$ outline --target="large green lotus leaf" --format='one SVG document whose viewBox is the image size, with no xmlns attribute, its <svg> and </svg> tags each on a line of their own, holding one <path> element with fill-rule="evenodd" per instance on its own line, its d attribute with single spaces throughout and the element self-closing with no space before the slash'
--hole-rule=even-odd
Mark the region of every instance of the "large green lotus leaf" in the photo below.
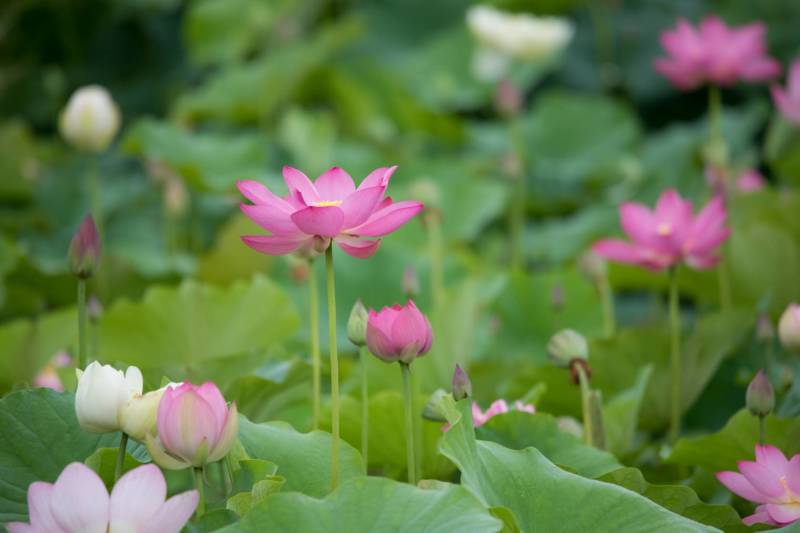
<svg viewBox="0 0 800 533">
<path fill-rule="evenodd" d="M 375 533 L 410 533 L 414 532 L 445 533 L 454 531 L 499 532 L 502 524 L 468 491 L 459 485 L 448 485 L 442 488 L 422 489 L 384 478 L 360 477 L 345 482 L 335 491 L 322 500 L 298 493 L 280 493 L 269 497 L 250 511 L 241 522 L 224 529 L 220 533 L 269 531 L 273 532 L 336 533 L 368 532 Z"/>
<path fill-rule="evenodd" d="M 682 439 L 677 442 L 668 459 L 672 463 L 688 466 L 699 466 L 710 472 L 717 472 L 725 470 L 737 470 L 737 461 L 746 460 L 753 460 L 755 447 L 758 442 L 758 419 L 749 413 L 746 409 L 742 409 L 732 417 L 721 430 L 710 435 Z M 789 457 L 800 452 L 800 418 L 782 418 L 774 416 L 768 416 L 765 421 L 765 442 L 778 447 Z"/>
<path fill-rule="evenodd" d="M 242 214 L 236 214 L 223 225 L 218 234 L 213 247 L 199 259 L 197 269 L 197 276 L 199 280 L 220 284 L 227 284 L 237 280 L 248 279 L 260 272 L 264 272 L 277 261 L 270 256 L 256 252 L 245 245 L 241 240 L 240 236 L 265 234 L 264 230 Z"/>
<path fill-rule="evenodd" d="M 133 126 L 125 138 L 123 145 L 126 152 L 144 157 L 150 160 L 166 162 L 179 174 L 197 187 L 217 191 L 229 190 L 238 179 L 249 179 L 262 173 L 266 162 L 264 146 L 266 140 L 256 134 L 227 134 L 192 132 L 177 127 L 171 124 L 149 119 L 142 119 Z"/>
<path fill-rule="evenodd" d="M 591 342 L 590 361 L 593 371 L 592 383 L 607 394 L 623 390 L 636 381 L 639 369 L 649 364 L 653 364 L 653 372 L 640 413 L 640 422 L 645 429 L 660 429 L 668 422 L 670 409 L 670 347 L 667 323 L 634 327 L 622 331 L 612 339 L 598 339 Z M 714 374 L 722 360 L 738 347 L 747 336 L 753 321 L 751 314 L 745 311 L 731 311 L 706 315 L 695 322 L 694 331 L 682 342 L 682 380 L 681 403 L 684 413 L 693 404 Z"/>
<path fill-rule="evenodd" d="M 288 424 L 280 422 L 258 424 L 251 422 L 245 416 L 240 416 L 239 439 L 248 455 L 254 458 L 270 461 L 278 466 L 278 474 L 286 478 L 283 491 L 298 491 L 314 497 L 321 497 L 329 493 L 331 488 L 331 434 L 319 431 L 308 433 L 300 433 Z M 362 460 L 358 451 L 342 440 L 339 449 L 339 483 L 364 474 Z"/>
<path fill-rule="evenodd" d="M 587 445 L 574 436 L 559 429 L 556 419 L 548 414 L 538 413 L 534 414 L 513 411 L 492 417 L 486 424 L 476 429 L 477 437 L 481 440 L 491 441 L 511 449 L 519 450 L 533 446 L 551 462 L 569 469 L 584 477 L 595 478 L 617 469 L 621 466 L 612 454 Z"/>
<path fill-rule="evenodd" d="M 74 393 L 58 393 L 48 389 L 27 389 L 12 393 L 0 400 L 0 502 L 0 522 L 27 520 L 27 487 L 34 481 L 54 482 L 65 466 L 73 462 L 82 462 L 92 455 L 96 449 L 118 446 L 119 437 L 117 433 L 100 435 L 87 432 L 79 426 L 74 409 Z M 128 450 L 134 456 L 141 453 L 140 445 L 129 441 Z"/>
<path fill-rule="evenodd" d="M 77 315 L 75 310 L 71 308 L 45 314 L 35 320 L 19 319 L 3 324 L 0 328 L 0 391 L 6 390 L 15 384 L 29 382 L 34 376 L 58 351 L 74 348 L 77 340 Z"/>
<path fill-rule="evenodd" d="M 606 448 L 616 455 L 621 457 L 633 448 L 635 435 L 638 424 L 640 411 L 653 369 L 650 364 L 641 368 L 633 385 L 605 401 L 603 409 L 603 422 L 606 439 Z"/>
<path fill-rule="evenodd" d="M 684 485 L 656 485 L 648 483 L 638 469 L 630 467 L 624 467 L 604 475 L 600 480 L 619 485 L 640 494 L 673 512 L 704 524 L 719 528 L 726 532 L 744 532 L 749 531 L 748 527 L 743 525 L 737 512 L 729 505 L 709 504 L 703 503 L 693 489 Z"/>
<path fill-rule="evenodd" d="M 675 514 L 636 493 L 615 485 L 585 478 L 562 470 L 549 461 L 543 454 L 533 447 L 522 450 L 512 450 L 495 443 L 476 440 L 471 418 L 469 401 L 453 402 L 452 397 L 445 396 L 441 405 L 453 427 L 442 438 L 441 451 L 458 466 L 462 474 L 462 484 L 471 490 L 490 506 L 504 506 L 512 511 L 522 531 L 592 531 L 597 532 L 712 531 L 716 530 Z M 565 509 L 576 510 L 569 513 Z"/>
<path fill-rule="evenodd" d="M 99 339 L 103 359 L 156 368 L 178 366 L 185 369 L 202 365 L 204 361 L 222 357 L 263 352 L 275 347 L 289 337 L 298 324 L 298 317 L 285 293 L 273 283 L 262 277 L 254 277 L 250 282 L 236 282 L 226 289 L 189 280 L 176 287 L 151 287 L 140 302 L 120 300 L 104 315 L 99 328 Z"/>
</svg>

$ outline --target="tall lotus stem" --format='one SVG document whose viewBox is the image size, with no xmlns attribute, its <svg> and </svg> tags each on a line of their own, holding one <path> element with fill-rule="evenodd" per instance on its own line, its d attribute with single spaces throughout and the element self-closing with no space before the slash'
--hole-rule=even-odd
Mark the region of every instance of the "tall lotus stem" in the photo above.
<svg viewBox="0 0 800 533">
<path fill-rule="evenodd" d="M 681 379 L 682 375 L 681 362 L 681 348 L 679 302 L 677 275 L 677 267 L 672 266 L 669 271 L 669 313 L 671 340 L 671 411 L 669 435 L 670 442 L 675 442 L 680 434 L 681 414 Z"/>
<path fill-rule="evenodd" d="M 722 110 L 720 89 L 712 84 L 709 88 L 709 139 L 706 157 L 708 163 L 715 167 L 727 168 L 727 149 L 722 132 Z M 723 245 L 720 262 L 718 266 L 718 278 L 720 307 L 724 310 L 730 309 L 732 304 L 732 297 L 730 279 L 724 245 Z M 722 189 L 724 195 L 727 188 L 727 182 Z"/>
<path fill-rule="evenodd" d="M 413 400 L 411 378 L 410 365 L 402 362 L 400 363 L 403 380 L 405 407 L 405 423 L 407 458 L 408 483 L 412 485 L 416 485 L 416 475 L 415 444 L 413 418 Z"/>
<path fill-rule="evenodd" d="M 610 338 L 615 335 L 616 325 L 613 290 L 612 289 L 607 276 L 603 276 L 598 282 L 598 289 L 602 303 L 604 328 L 604 334 L 606 338 Z"/>
<path fill-rule="evenodd" d="M 584 438 L 585 442 L 589 445 L 593 445 L 593 437 L 594 433 L 592 425 L 591 409 L 591 392 L 589 384 L 589 379 L 584 366 L 579 360 L 573 366 L 577 374 L 581 392 Z"/>
<path fill-rule="evenodd" d="M 127 443 L 129 438 L 127 433 L 122 432 L 120 441 L 116 463 L 115 467 L 114 482 L 118 481 L 122 474 L 123 467 L 126 454 Z"/>
<path fill-rule="evenodd" d="M 86 286 L 86 278 L 79 278 L 77 286 L 78 325 L 78 368 L 85 369 L 88 362 L 87 359 L 87 309 Z"/>
<path fill-rule="evenodd" d="M 359 347 L 359 362 L 361 369 L 361 399 L 362 407 L 361 446 L 361 451 L 365 468 L 368 472 L 369 464 L 368 459 L 369 437 L 369 406 L 368 383 L 368 374 L 366 365 L 366 361 L 368 357 L 368 349 L 364 346 Z"/>
<path fill-rule="evenodd" d="M 525 148 L 523 134 L 518 120 L 512 118 L 509 122 L 509 127 L 514 161 L 513 166 L 518 167 L 514 169 L 511 176 L 514 182 L 514 188 L 512 200 L 511 219 L 511 265 L 513 269 L 520 269 L 523 265 L 524 259 L 523 246 L 525 219 L 525 210 L 527 189 L 524 170 L 525 162 Z"/>
<path fill-rule="evenodd" d="M 338 360 L 336 332 L 336 305 L 334 271 L 332 242 L 326 251 L 327 293 L 329 328 L 329 342 L 331 381 L 331 412 L 332 442 L 331 451 L 332 455 L 331 476 L 332 490 L 338 486 L 338 459 L 340 428 Z"/>
<path fill-rule="evenodd" d="M 317 281 L 313 267 L 313 262 L 309 261 L 310 272 L 309 277 L 310 348 L 311 347 L 313 381 L 313 402 L 312 429 L 316 431 L 319 427 L 320 413 L 321 375 L 320 346 L 319 339 L 319 319 L 318 286 Z"/>
<path fill-rule="evenodd" d="M 205 499 L 204 486 L 203 471 L 202 467 L 193 467 L 195 487 L 199 495 L 198 504 L 195 513 L 195 519 L 199 519 L 205 512 Z"/>
</svg>

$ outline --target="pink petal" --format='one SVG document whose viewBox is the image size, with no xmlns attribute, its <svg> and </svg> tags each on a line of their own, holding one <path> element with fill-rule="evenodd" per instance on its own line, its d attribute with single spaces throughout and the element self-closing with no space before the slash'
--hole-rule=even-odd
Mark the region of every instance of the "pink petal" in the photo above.
<svg viewBox="0 0 800 533">
<path fill-rule="evenodd" d="M 372 187 L 380 186 L 385 188 L 388 184 L 391 177 L 398 167 L 396 165 L 391 167 L 380 167 L 372 171 L 361 183 L 358 188 L 360 190 Z"/>
<path fill-rule="evenodd" d="M 60 528 L 51 530 L 42 529 L 36 528 L 28 523 L 20 522 L 12 522 L 5 524 L 5 526 L 8 533 L 52 533 L 60 533 L 64 532 Z"/>
<path fill-rule="evenodd" d="M 618 239 L 606 239 L 597 242 L 592 245 L 592 251 L 604 258 L 623 263 L 638 264 L 642 264 L 642 253 L 638 247 L 625 241 Z"/>
<path fill-rule="evenodd" d="M 340 233 L 343 227 L 344 215 L 343 211 L 337 206 L 314 207 L 312 206 L 298 211 L 293 214 L 291 218 L 300 230 L 309 235 L 318 235 L 324 237 L 334 237 Z"/>
<path fill-rule="evenodd" d="M 793 457 L 788 463 L 785 470 L 786 480 L 788 488 L 796 495 L 800 495 L 800 454 Z"/>
<path fill-rule="evenodd" d="M 684 200 L 674 189 L 667 189 L 658 199 L 655 210 L 655 219 L 658 225 L 664 224 L 668 226 L 670 231 L 669 235 L 673 241 L 678 243 L 682 241 L 692 222 L 692 204 L 688 201 Z"/>
<path fill-rule="evenodd" d="M 163 475 L 157 466 L 153 464 L 148 464 L 136 468 L 124 474 L 114 486 L 110 498 L 110 525 L 111 531 L 136 531 L 154 515 L 163 504 L 167 493 L 166 483 Z"/>
<path fill-rule="evenodd" d="M 338 246 L 346 253 L 351 256 L 360 259 L 370 258 L 379 248 L 381 241 L 379 240 L 370 240 L 344 235 L 339 235 L 335 240 Z"/>
<path fill-rule="evenodd" d="M 169 402 L 165 403 L 163 397 L 160 403 L 157 418 L 158 436 L 167 451 L 189 462 L 194 462 L 204 440 L 210 448 L 216 441 L 218 430 L 217 425 L 212 408 L 202 397 L 193 390 L 180 392 Z"/>
<path fill-rule="evenodd" d="M 759 505 L 756 509 L 754 514 L 746 517 L 741 520 L 744 524 L 749 526 L 758 523 L 763 523 L 773 525 L 777 525 L 779 524 L 772 519 L 767 511 L 767 505 Z"/>
<path fill-rule="evenodd" d="M 211 408 L 218 426 L 218 432 L 221 432 L 224 425 L 228 417 L 228 408 L 227 403 L 215 383 L 209 381 L 204 383 L 195 390 L 208 404 Z"/>
<path fill-rule="evenodd" d="M 800 503 L 793 503 L 791 504 L 767 504 L 766 507 L 767 512 L 772 519 L 780 524 L 787 524 L 800 519 Z"/>
<path fill-rule="evenodd" d="M 800 60 L 794 60 L 790 67 L 787 79 L 787 86 L 789 95 L 796 101 L 800 100 Z"/>
<path fill-rule="evenodd" d="M 194 489 L 169 498 L 147 522 L 140 533 L 179 533 L 194 512 L 199 502 L 199 494 Z"/>
<path fill-rule="evenodd" d="M 535 408 L 533 405 L 529 404 L 524 404 L 521 400 L 516 400 L 514 406 L 517 411 L 531 413 L 531 414 L 535 413 Z"/>
<path fill-rule="evenodd" d="M 208 462 L 213 462 L 222 459 L 229 451 L 238 434 L 238 415 L 235 401 L 233 402 L 223 422 L 223 426 L 212 449 L 210 451 Z"/>
<path fill-rule="evenodd" d="M 298 249 L 313 238 L 305 235 L 298 236 L 242 236 L 241 238 L 244 243 L 251 248 L 259 252 L 270 255 L 283 255 L 291 253 Z"/>
<path fill-rule="evenodd" d="M 727 488 L 732 492 L 745 499 L 758 503 L 765 503 L 770 500 L 762 494 L 749 482 L 745 476 L 737 472 L 727 471 L 716 473 L 717 479 Z"/>
<path fill-rule="evenodd" d="M 757 463 L 764 465 L 779 477 L 784 475 L 789 465 L 789 462 L 783 453 L 779 449 L 774 446 L 768 445 L 757 445 L 755 447 L 755 454 Z"/>
<path fill-rule="evenodd" d="M 321 201 L 332 201 L 343 200 L 355 191 L 355 186 L 353 181 L 349 174 L 339 167 L 335 166 L 326 171 L 317 178 L 314 185 L 319 195 Z"/>
<path fill-rule="evenodd" d="M 37 481 L 32 483 L 29 487 L 27 494 L 29 521 L 34 530 L 49 532 L 58 532 L 62 530 L 53 517 L 50 506 L 54 485 L 49 483 Z"/>
<path fill-rule="evenodd" d="M 637 203 L 624 203 L 619 207 L 620 223 L 623 230 L 635 244 L 652 246 L 657 237 L 656 230 L 657 223 L 651 211 L 646 207 Z"/>
<path fill-rule="evenodd" d="M 786 492 L 779 479 L 772 471 L 765 466 L 756 462 L 746 461 L 739 461 L 738 466 L 740 471 L 755 489 L 772 501 L 782 501 L 786 496 Z"/>
<path fill-rule="evenodd" d="M 353 228 L 365 222 L 375 210 L 384 193 L 385 187 L 381 186 L 362 188 L 347 197 L 340 206 L 341 209 L 344 213 L 344 220 L 343 225 L 344 229 Z"/>
<path fill-rule="evenodd" d="M 397 346 L 407 355 L 413 355 L 422 354 L 429 337 L 430 327 L 425 317 L 418 309 L 412 301 L 409 301 L 407 305 L 398 315 L 392 324 L 391 335 L 392 342 Z"/>
<path fill-rule="evenodd" d="M 295 192 L 299 194 L 305 204 L 307 205 L 321 201 L 319 194 L 314 185 L 305 174 L 298 170 L 288 166 L 283 166 L 283 176 L 289 191 L 291 197 L 296 197 Z"/>
<path fill-rule="evenodd" d="M 268 205 L 258 205 L 240 204 L 240 208 L 243 213 L 257 224 L 267 230 L 275 234 L 282 235 L 296 235 L 301 232 L 291 218 L 292 211 L 284 211 Z"/>
<path fill-rule="evenodd" d="M 50 500 L 50 510 L 55 521 L 64 529 L 71 532 L 94 533 L 106 533 L 109 519 L 109 495 L 102 481 L 96 473 L 88 467 L 81 463 L 71 463 L 62 471 L 54 485 Z"/>
<path fill-rule="evenodd" d="M 396 230 L 422 210 L 424 206 L 422 203 L 414 201 L 401 201 L 377 211 L 363 224 L 350 230 L 351 233 L 362 236 L 379 237 L 390 233 Z"/>
<path fill-rule="evenodd" d="M 264 185 L 258 182 L 250 180 L 245 180 L 237 182 L 237 187 L 243 196 L 255 204 L 271 206 L 282 211 L 291 212 L 294 210 L 289 202 L 273 193 Z"/>
</svg>

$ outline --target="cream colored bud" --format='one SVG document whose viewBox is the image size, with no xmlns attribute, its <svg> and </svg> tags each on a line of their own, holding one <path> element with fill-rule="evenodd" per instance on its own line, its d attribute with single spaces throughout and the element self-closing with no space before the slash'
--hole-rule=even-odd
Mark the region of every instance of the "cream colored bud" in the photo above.
<svg viewBox="0 0 800 533">
<path fill-rule="evenodd" d="M 100 152 L 106 149 L 116 134 L 120 126 L 121 119 L 119 109 L 106 89 L 97 85 L 90 85 L 79 89 L 71 96 L 59 119 L 59 128 L 64 139 L 78 149 L 91 152 Z"/>
</svg>

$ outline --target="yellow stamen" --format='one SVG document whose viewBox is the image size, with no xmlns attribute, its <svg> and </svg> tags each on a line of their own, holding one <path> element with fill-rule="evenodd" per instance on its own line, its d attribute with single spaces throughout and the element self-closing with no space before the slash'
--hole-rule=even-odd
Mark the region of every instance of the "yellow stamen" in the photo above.
<svg viewBox="0 0 800 533">
<path fill-rule="evenodd" d="M 671 234 L 672 230 L 672 228 L 670 224 L 666 223 L 663 223 L 658 225 L 657 230 L 658 234 L 662 236 L 667 236 Z"/>
<path fill-rule="evenodd" d="M 319 207 L 338 206 L 342 204 L 342 200 L 334 200 L 330 201 L 321 201 L 316 203 L 315 206 Z"/>
</svg>

